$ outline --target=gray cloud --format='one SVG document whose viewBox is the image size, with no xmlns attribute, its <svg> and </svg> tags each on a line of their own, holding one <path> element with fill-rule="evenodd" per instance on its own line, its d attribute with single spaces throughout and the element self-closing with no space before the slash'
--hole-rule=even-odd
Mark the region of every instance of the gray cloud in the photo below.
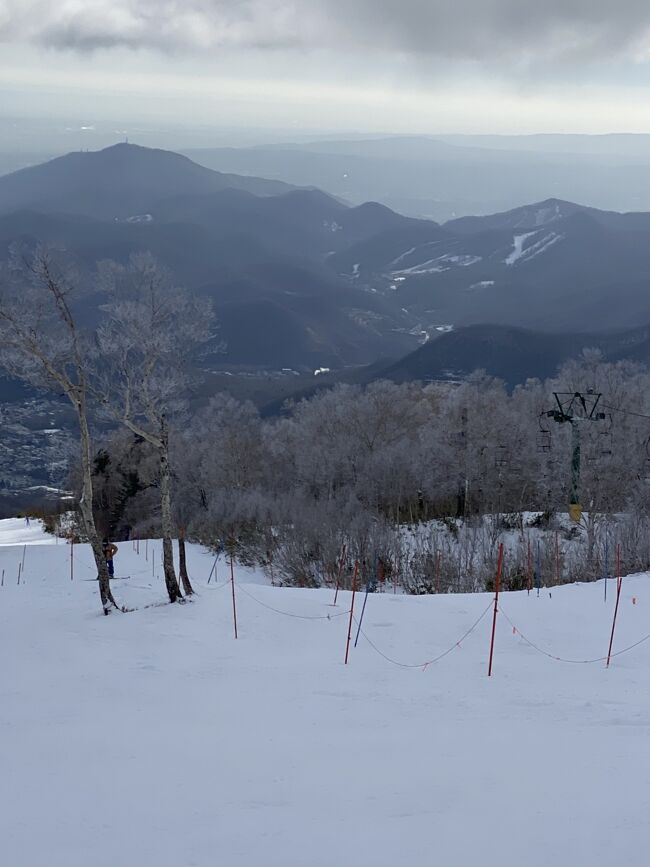
<svg viewBox="0 0 650 867">
<path fill-rule="evenodd" d="M 221 47 L 282 48 L 297 42 L 291 27 L 291 4 L 281 0 L 60 0 L 55 4 L 47 0 L 0 0 L 0 39 L 27 41 L 59 49 L 88 50 L 116 47 L 157 49 L 166 51 Z"/>
<path fill-rule="evenodd" d="M 262 49 L 321 49 L 360 52 L 399 52 L 439 58 L 457 58 L 499 62 L 505 58 L 534 62 L 612 58 L 646 51 L 650 29 L 650 6 L 646 0 L 505 0 L 57 0 L 0 0 L 0 39 L 27 41 L 60 49 L 87 50 L 115 47 L 146 48 L 167 51 L 188 51 L 239 48 Z"/>
</svg>

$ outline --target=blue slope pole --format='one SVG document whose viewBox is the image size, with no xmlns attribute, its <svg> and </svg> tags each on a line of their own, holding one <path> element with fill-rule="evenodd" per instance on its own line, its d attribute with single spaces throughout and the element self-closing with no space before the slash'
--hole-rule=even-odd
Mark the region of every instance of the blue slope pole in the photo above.
<svg viewBox="0 0 650 867">
<path fill-rule="evenodd" d="M 212 568 L 209 575 L 207 583 L 209 584 L 211 580 L 212 576 L 212 575 L 215 571 L 219 555 L 218 553 L 214 561 Z M 215 583 L 216 581 L 216 574 L 215 576 Z"/>
<path fill-rule="evenodd" d="M 371 582 L 371 577 L 369 576 L 367 580 L 363 604 L 356 635 L 354 645 L 356 649 L 361 629 L 368 596 L 370 590 Z"/>
</svg>

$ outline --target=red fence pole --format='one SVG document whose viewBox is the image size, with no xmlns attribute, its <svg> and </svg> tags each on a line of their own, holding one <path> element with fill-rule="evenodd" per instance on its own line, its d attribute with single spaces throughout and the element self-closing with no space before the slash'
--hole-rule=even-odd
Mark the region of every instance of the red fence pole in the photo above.
<svg viewBox="0 0 650 867">
<path fill-rule="evenodd" d="M 498 604 L 498 600 L 500 585 L 500 581 L 503 562 L 503 543 L 500 543 L 499 548 L 497 570 L 495 580 L 495 592 L 493 618 L 490 647 L 489 661 L 488 676 L 491 676 L 492 672 L 493 656 L 495 636 L 497 618 Z"/>
<path fill-rule="evenodd" d="M 339 591 L 340 587 L 340 582 L 345 559 L 346 551 L 346 546 L 347 545 L 343 544 L 341 555 L 339 562 L 338 574 L 337 575 L 335 595 L 333 605 L 336 605 Z"/>
<path fill-rule="evenodd" d="M 234 629 L 234 636 L 236 640 L 238 637 L 237 622 L 236 607 L 235 586 L 234 573 L 233 558 L 231 553 L 230 558 L 231 579 L 232 595 L 233 611 Z"/>
<path fill-rule="evenodd" d="M 616 551 L 617 577 L 617 592 L 611 632 L 607 658 L 606 667 L 609 667 L 614 638 L 615 628 L 622 584 L 622 577 L 620 573 L 620 544 L 617 544 Z"/>
<path fill-rule="evenodd" d="M 354 605 L 356 590 L 356 582 L 358 571 L 358 561 L 355 561 L 354 571 L 352 585 L 352 597 L 349 618 L 349 622 L 344 664 L 348 664 L 349 649 L 351 638 L 353 617 Z"/>
</svg>

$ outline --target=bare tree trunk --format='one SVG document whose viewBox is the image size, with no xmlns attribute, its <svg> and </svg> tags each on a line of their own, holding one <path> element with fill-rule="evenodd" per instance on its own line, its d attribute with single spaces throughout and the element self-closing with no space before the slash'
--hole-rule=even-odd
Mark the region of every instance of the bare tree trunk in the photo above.
<svg viewBox="0 0 650 867">
<path fill-rule="evenodd" d="M 179 556 L 179 572 L 183 587 L 186 596 L 190 596 L 194 593 L 187 570 L 186 563 L 186 558 L 185 535 L 184 528 L 181 528 L 179 534 L 178 542 Z"/>
<path fill-rule="evenodd" d="M 86 413 L 85 402 L 83 398 L 76 404 L 80 428 L 81 442 L 82 491 L 79 507 L 83 519 L 86 535 L 91 546 L 97 569 L 101 601 L 104 613 L 109 614 L 112 609 L 118 607 L 112 595 L 108 570 L 100 539 L 95 524 L 93 512 L 93 500 L 91 442 Z"/>
<path fill-rule="evenodd" d="M 183 598 L 179 587 L 174 568 L 172 539 L 173 531 L 171 496 L 171 472 L 169 463 L 168 432 L 165 424 L 163 424 L 160 449 L 160 480 L 161 502 L 161 516 L 163 543 L 163 565 L 166 587 L 171 604 Z"/>
</svg>

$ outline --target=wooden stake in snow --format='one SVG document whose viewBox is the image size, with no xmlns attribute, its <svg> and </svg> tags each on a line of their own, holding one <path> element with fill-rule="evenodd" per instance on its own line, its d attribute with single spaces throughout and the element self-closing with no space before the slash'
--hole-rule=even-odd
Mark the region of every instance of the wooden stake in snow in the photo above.
<svg viewBox="0 0 650 867">
<path fill-rule="evenodd" d="M 149 539 L 145 540 L 145 561 L 148 561 L 148 540 Z"/>
<path fill-rule="evenodd" d="M 74 538 L 72 535 L 70 538 L 70 575 L 71 581 L 73 581 L 74 573 Z"/>
<path fill-rule="evenodd" d="M 23 548 L 22 565 L 22 571 L 24 574 L 24 569 L 26 550 L 26 549 L 27 546 L 25 544 Z"/>
<path fill-rule="evenodd" d="M 232 552 L 230 556 L 231 584 L 232 590 L 233 616 L 234 624 L 234 636 L 236 640 L 238 637 L 237 623 L 236 608 L 235 585 L 234 572 L 233 559 Z"/>
<path fill-rule="evenodd" d="M 616 599 L 609 645 L 606 666 L 609 667 L 610 663 L 614 637 L 617 615 L 622 585 L 622 579 L 620 565 L 620 544 L 617 544 L 616 549 L 616 560 L 617 584 Z"/>
<path fill-rule="evenodd" d="M 499 547 L 498 560 L 495 582 L 495 596 L 494 603 L 493 620 L 491 636 L 489 660 L 488 676 L 491 676 L 492 672 L 493 656 L 498 606 L 498 600 L 500 585 L 500 581 L 503 562 L 503 543 L 500 543 Z"/>
<path fill-rule="evenodd" d="M 5 570 L 4 568 L 2 571 L 2 577 L 1 579 L 0 586 L 4 586 L 4 582 Z"/>
<path fill-rule="evenodd" d="M 20 585 L 21 571 L 21 565 L 19 562 L 18 567 L 18 569 L 17 584 Z"/>
<path fill-rule="evenodd" d="M 349 650 L 351 638 L 354 607 L 355 596 L 356 592 L 356 583 L 358 571 L 358 561 L 355 562 L 352 585 L 352 597 L 349 618 L 348 633 L 347 638 L 344 664 L 348 665 Z"/>
</svg>

